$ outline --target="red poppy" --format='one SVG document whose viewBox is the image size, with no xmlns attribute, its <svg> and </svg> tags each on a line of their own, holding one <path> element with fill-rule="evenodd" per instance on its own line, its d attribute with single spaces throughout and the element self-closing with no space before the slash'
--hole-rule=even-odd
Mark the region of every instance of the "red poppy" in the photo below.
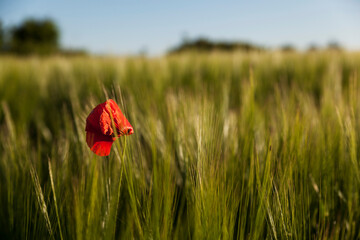
<svg viewBox="0 0 360 240">
<path fill-rule="evenodd" d="M 96 106 L 86 119 L 86 141 L 91 150 L 95 153 L 100 156 L 106 156 L 110 154 L 111 146 L 118 136 L 126 135 L 130 135 L 134 133 L 133 128 L 125 117 L 117 104 L 111 99 L 107 100 L 107 101 Z M 115 126 L 116 133 L 114 131 L 113 126 Z M 113 125 L 112 123 L 111 119 L 113 119 Z"/>
</svg>

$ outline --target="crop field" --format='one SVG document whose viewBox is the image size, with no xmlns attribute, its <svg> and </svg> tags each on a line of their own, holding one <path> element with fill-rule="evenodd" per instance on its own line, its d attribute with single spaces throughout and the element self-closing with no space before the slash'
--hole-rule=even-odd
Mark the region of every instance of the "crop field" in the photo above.
<svg viewBox="0 0 360 240">
<path fill-rule="evenodd" d="M 21 58 L 6 56 L 0 58 L 0 239 L 252 239 L 360 239 L 360 52 L 320 51 L 316 52 L 190 53 L 156 58 L 134 57 L 33 57 Z M 134 129 L 134 134 L 120 137 L 114 144 L 109 157 L 101 157 L 94 154 L 86 144 L 85 125 L 87 117 L 93 108 L 108 99 L 115 99 Z"/>
</svg>

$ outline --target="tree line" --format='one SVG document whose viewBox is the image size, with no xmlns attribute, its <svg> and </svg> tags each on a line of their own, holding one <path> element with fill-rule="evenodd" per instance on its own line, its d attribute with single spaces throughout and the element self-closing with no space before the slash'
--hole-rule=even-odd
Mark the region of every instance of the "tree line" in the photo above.
<svg viewBox="0 0 360 240">
<path fill-rule="evenodd" d="M 28 55 L 32 54 L 41 55 L 59 54 L 72 55 L 86 54 L 86 51 L 74 49 L 71 50 L 61 49 L 59 44 L 60 32 L 58 27 L 54 21 L 50 19 L 26 19 L 21 24 L 4 29 L 0 19 L 0 52 L 7 54 Z M 268 50 L 267 48 L 247 42 L 231 41 L 213 41 L 206 38 L 199 38 L 192 40 L 185 40 L 179 45 L 169 50 L 167 54 L 172 54 L 191 51 L 199 51 L 203 52 L 218 51 L 225 51 L 229 52 L 237 50 L 246 51 L 261 51 Z M 279 49 L 286 52 L 293 52 L 298 50 L 290 44 L 285 44 Z M 336 50 L 341 50 L 342 48 L 337 42 L 333 41 L 328 44 L 327 49 Z M 315 45 L 310 45 L 307 51 L 315 51 L 321 49 Z"/>
<path fill-rule="evenodd" d="M 210 39 L 202 37 L 202 38 L 195 39 L 191 40 L 187 39 L 182 41 L 178 46 L 171 48 L 168 52 L 168 54 L 175 54 L 185 52 L 190 52 L 194 51 L 199 52 L 206 52 L 219 51 L 223 52 L 242 51 L 246 52 L 255 51 L 266 51 L 272 49 L 266 47 L 248 42 L 234 41 L 214 41 Z M 330 41 L 326 47 L 321 47 L 314 44 L 310 44 L 306 51 L 310 52 L 322 50 L 328 50 L 339 51 L 343 50 L 342 46 L 336 41 Z M 291 44 L 283 44 L 283 45 L 275 49 L 284 52 L 295 52 L 299 50 Z"/>
<path fill-rule="evenodd" d="M 49 19 L 35 19 L 31 18 L 25 20 L 18 25 L 7 28 L 4 27 L 0 20 L 0 52 L 7 54 L 28 55 L 32 54 L 41 55 L 48 55 L 57 53 L 64 54 L 85 54 L 85 50 L 69 50 L 61 49 L 59 43 L 60 33 L 59 29 L 57 25 L 53 20 Z"/>
</svg>

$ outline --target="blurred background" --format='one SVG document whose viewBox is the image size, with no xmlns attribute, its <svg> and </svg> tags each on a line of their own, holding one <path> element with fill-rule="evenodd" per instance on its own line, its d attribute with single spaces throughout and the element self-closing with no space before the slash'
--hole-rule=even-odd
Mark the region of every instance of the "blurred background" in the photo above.
<svg viewBox="0 0 360 240">
<path fill-rule="evenodd" d="M 360 1 L 351 0 L 257 1 L 90 1 L 0 0 L 0 239 L 270 239 L 360 239 Z M 114 142 L 110 155 L 106 157 L 96 156 L 86 144 L 85 121 L 94 107 L 110 98 L 115 100 L 134 129 L 134 135 L 121 137 Z"/>
<path fill-rule="evenodd" d="M 360 21 L 360 2 L 353 0 L 340 1 L 332 0 L 312 1 L 308 0 L 299 2 L 279 0 L 275 1 L 197 1 L 191 4 L 181 1 L 176 2 L 116 1 L 109 1 L 103 2 L 82 0 L 74 2 L 69 0 L 48 2 L 44 0 L 26 0 L 20 1 L 0 0 L 0 9 L 1 32 L 0 39 L 2 52 L 26 54 L 30 52 L 44 54 L 56 52 L 78 54 L 87 53 L 101 55 L 143 55 L 156 56 L 192 47 L 207 50 L 216 48 L 231 50 L 240 48 L 251 49 L 315 50 L 321 48 L 345 48 L 351 50 L 360 50 L 360 31 L 358 25 Z"/>
</svg>

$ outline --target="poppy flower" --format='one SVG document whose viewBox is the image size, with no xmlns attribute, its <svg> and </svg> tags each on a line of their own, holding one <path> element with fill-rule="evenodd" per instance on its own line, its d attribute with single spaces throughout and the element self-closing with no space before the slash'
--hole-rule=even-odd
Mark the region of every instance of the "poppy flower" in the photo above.
<svg viewBox="0 0 360 240">
<path fill-rule="evenodd" d="M 129 135 L 134 134 L 133 128 L 125 117 L 117 104 L 111 99 L 107 100 L 107 101 L 96 106 L 89 115 L 86 120 L 86 140 L 87 144 L 94 153 L 100 156 L 107 156 L 110 154 L 111 146 L 118 136 Z"/>
</svg>

